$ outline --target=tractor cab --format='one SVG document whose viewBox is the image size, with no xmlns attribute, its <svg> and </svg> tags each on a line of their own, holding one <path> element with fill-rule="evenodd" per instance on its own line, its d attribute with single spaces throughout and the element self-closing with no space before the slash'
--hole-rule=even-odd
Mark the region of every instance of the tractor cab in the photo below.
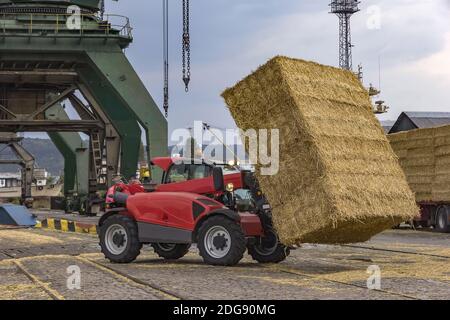
<svg viewBox="0 0 450 320">
<path fill-rule="evenodd" d="M 152 162 L 153 165 L 158 167 L 163 170 L 163 175 L 161 183 L 155 187 L 155 192 L 189 192 L 204 195 L 215 199 L 219 199 L 228 191 L 232 191 L 242 187 L 242 174 L 238 167 L 220 163 L 211 162 L 203 160 L 197 160 L 181 158 L 155 158 Z M 218 182 L 219 176 L 222 177 L 222 187 L 218 190 L 216 187 Z"/>
<path fill-rule="evenodd" d="M 237 165 L 220 163 L 202 160 L 197 160 L 181 158 L 156 158 L 151 162 L 163 170 L 163 174 L 162 183 L 156 187 L 155 191 L 160 192 L 187 192 L 199 194 L 213 199 L 223 204 L 231 210 L 241 213 L 257 215 L 260 219 L 263 227 L 267 234 L 274 234 L 272 218 L 272 209 L 261 189 L 254 173 L 250 170 L 243 170 Z"/>
<path fill-rule="evenodd" d="M 209 161 L 198 159 L 176 158 L 156 158 L 152 160 L 152 165 L 160 168 L 163 172 L 163 176 L 161 184 L 165 184 L 182 182 L 207 178 L 212 176 L 214 167 L 221 167 L 225 175 L 235 174 L 241 172 L 238 166 L 216 162 Z"/>
<path fill-rule="evenodd" d="M 125 183 L 121 181 L 110 188 L 106 202 L 108 207 L 114 207 L 113 193 L 118 192 L 125 193 L 129 195 L 146 192 L 185 192 L 199 194 L 213 199 L 222 203 L 229 208 L 241 212 L 261 212 L 267 209 L 268 205 L 266 200 L 260 190 L 254 175 L 251 171 L 243 170 L 237 165 L 214 162 L 196 159 L 162 157 L 153 159 L 151 164 L 163 171 L 162 180 L 158 183 L 153 182 L 149 188 L 146 184 L 129 183 Z"/>
</svg>

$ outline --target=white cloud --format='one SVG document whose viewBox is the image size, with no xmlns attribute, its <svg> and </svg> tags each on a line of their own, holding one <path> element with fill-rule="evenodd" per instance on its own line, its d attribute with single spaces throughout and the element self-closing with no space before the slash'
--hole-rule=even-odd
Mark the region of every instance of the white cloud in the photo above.
<svg viewBox="0 0 450 320">
<path fill-rule="evenodd" d="M 226 109 L 221 109 L 223 103 L 220 93 L 224 88 L 233 84 L 272 56 L 282 54 L 317 61 L 326 64 L 336 65 L 338 61 L 338 18 L 328 14 L 328 0 L 214 0 L 197 0 L 192 3 L 193 80 L 190 93 L 185 95 L 180 78 L 181 69 L 179 53 L 180 9 L 172 7 L 171 82 L 171 101 L 172 109 L 170 123 L 172 128 L 181 127 L 200 118 L 222 126 L 233 126 L 234 122 Z M 363 62 L 365 82 L 378 84 L 378 57 L 382 62 L 382 97 L 392 108 L 390 113 L 381 118 L 395 119 L 402 110 L 450 110 L 449 69 L 450 0 L 364 0 L 361 4 L 361 11 L 352 18 L 352 31 L 354 46 L 354 65 Z M 120 6 L 124 11 L 128 10 L 135 28 L 136 41 L 128 52 L 133 56 L 139 71 L 159 105 L 162 100 L 162 64 L 160 58 L 160 5 L 152 2 L 139 9 L 130 7 L 124 2 Z M 368 7 L 377 5 L 381 11 L 381 30 L 367 29 Z"/>
<path fill-rule="evenodd" d="M 425 76 L 433 79 L 438 82 L 450 88 L 450 32 L 445 35 L 445 44 L 444 48 L 440 51 L 417 61 L 408 68 L 414 72 L 419 76 Z"/>
<path fill-rule="evenodd" d="M 384 96 L 388 98 L 388 102 L 392 107 L 391 112 L 381 117 L 383 119 L 394 119 L 403 111 L 441 111 L 450 112 L 450 31 L 444 38 L 442 50 L 412 62 L 399 63 L 396 67 L 392 67 L 385 71 L 383 89 Z"/>
</svg>

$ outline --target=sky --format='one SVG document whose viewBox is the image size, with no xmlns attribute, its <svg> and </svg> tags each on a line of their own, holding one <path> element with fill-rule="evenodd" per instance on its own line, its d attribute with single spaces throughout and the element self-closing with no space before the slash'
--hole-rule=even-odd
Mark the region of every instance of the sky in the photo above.
<svg viewBox="0 0 450 320">
<path fill-rule="evenodd" d="M 234 128 L 235 124 L 220 95 L 224 89 L 231 86 L 275 55 L 284 55 L 336 66 L 338 62 L 338 17 L 329 14 L 328 0 L 191 0 L 192 79 L 190 92 L 185 94 L 181 77 L 181 51 L 182 17 L 181 0 L 170 0 L 170 108 L 169 130 L 190 127 L 195 120 L 205 121 L 218 128 Z M 381 85 L 382 97 L 391 108 L 388 114 L 380 116 L 381 120 L 395 120 L 402 111 L 450 111 L 450 0 L 362 0 L 360 5 L 361 11 L 352 18 L 353 56 L 354 69 L 360 62 L 363 66 L 365 84 Z M 134 28 L 134 42 L 125 52 L 158 105 L 162 105 L 163 80 L 162 45 L 162 0 L 141 1 L 107 1 L 107 11 L 128 16 Z"/>
<path fill-rule="evenodd" d="M 194 121 L 204 121 L 217 128 L 235 128 L 235 124 L 220 95 L 224 89 L 231 86 L 275 55 L 285 55 L 335 66 L 338 64 L 338 18 L 329 13 L 328 0 L 191 0 L 192 79 L 190 93 L 185 93 L 182 81 L 181 66 L 181 55 L 182 15 L 181 0 L 170 0 L 170 105 L 169 130 L 191 127 Z M 391 107 L 390 113 L 380 116 L 380 120 L 395 120 L 402 111 L 450 111 L 450 0 L 362 0 L 360 5 L 361 11 L 352 18 L 353 54 L 353 64 L 355 69 L 360 62 L 363 66 L 364 81 L 367 86 L 371 83 L 382 88 L 381 98 Z M 107 12 L 128 16 L 134 29 L 134 43 L 126 50 L 126 54 L 157 103 L 161 108 L 163 99 L 162 24 L 162 0 L 106 0 Z"/>
</svg>

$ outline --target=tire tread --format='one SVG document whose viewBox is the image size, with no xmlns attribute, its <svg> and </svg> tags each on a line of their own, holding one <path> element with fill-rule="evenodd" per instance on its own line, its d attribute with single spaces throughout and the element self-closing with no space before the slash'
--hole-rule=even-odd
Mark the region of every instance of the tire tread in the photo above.
<svg viewBox="0 0 450 320">
<path fill-rule="evenodd" d="M 106 219 L 100 229 L 100 244 L 101 250 L 105 257 L 113 263 L 124 264 L 133 262 L 140 254 L 142 247 L 142 243 L 140 243 L 138 233 L 138 229 L 135 221 L 128 217 L 118 214 L 116 214 Z M 128 233 L 129 249 L 125 252 L 118 256 L 111 254 L 108 250 L 104 242 L 105 233 L 108 227 L 113 224 L 119 224 L 125 227 Z"/>
<path fill-rule="evenodd" d="M 157 244 L 152 244 L 152 246 L 155 252 L 159 257 L 164 259 L 167 260 L 177 260 L 182 258 L 188 253 L 191 246 L 190 244 L 178 244 L 176 245 L 174 250 L 169 251 L 165 251 L 160 249 Z"/>
<path fill-rule="evenodd" d="M 237 223 L 226 217 L 222 216 L 214 216 L 205 221 L 200 228 L 198 233 L 199 235 L 198 240 L 199 238 L 198 244 L 199 252 L 202 257 L 207 264 L 221 266 L 233 266 L 239 263 L 243 258 L 244 254 L 246 250 L 246 241 L 245 236 L 241 228 Z M 229 253 L 224 257 L 220 259 L 216 259 L 209 256 L 204 247 L 204 236 L 211 227 L 216 226 L 214 225 L 218 225 L 226 227 L 232 239 L 233 244 L 230 249 Z"/>
</svg>

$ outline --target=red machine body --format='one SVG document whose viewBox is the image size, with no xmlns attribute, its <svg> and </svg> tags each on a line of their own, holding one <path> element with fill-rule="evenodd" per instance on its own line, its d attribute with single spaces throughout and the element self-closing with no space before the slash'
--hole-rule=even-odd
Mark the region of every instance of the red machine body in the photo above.
<svg viewBox="0 0 450 320">
<path fill-rule="evenodd" d="M 194 231 L 196 221 L 200 219 L 204 216 L 215 210 L 224 209 L 222 204 L 200 196 L 190 193 L 168 193 L 158 192 L 147 194 L 139 194 L 128 198 L 126 207 L 128 212 L 134 217 L 136 221 L 146 223 L 163 225 L 168 227 L 184 229 Z"/>
<path fill-rule="evenodd" d="M 144 193 L 145 189 L 142 184 L 137 184 L 135 183 L 131 184 L 127 184 L 120 182 L 109 188 L 107 193 L 106 204 L 108 205 L 114 202 L 113 197 L 112 197 L 116 192 L 120 192 L 124 193 L 128 195 L 133 195 L 139 193 Z"/>
<path fill-rule="evenodd" d="M 248 213 L 238 213 L 227 208 L 221 203 L 209 198 L 197 194 L 182 192 L 153 192 L 151 193 L 138 193 L 127 197 L 125 208 L 112 209 L 115 211 L 120 210 L 120 213 L 129 217 L 136 221 L 138 225 L 140 240 L 145 243 L 159 242 L 182 243 L 191 243 L 196 241 L 195 236 L 196 232 L 204 219 L 213 215 L 224 215 L 240 224 L 246 236 L 251 237 L 262 236 L 264 233 L 259 216 Z"/>
<path fill-rule="evenodd" d="M 224 175 L 222 169 L 215 165 L 190 163 L 180 164 L 179 159 L 165 158 L 153 159 L 153 164 L 161 168 L 165 173 L 161 184 L 146 193 L 143 186 L 118 184 L 110 189 L 108 196 L 107 210 L 99 222 L 100 245 L 106 257 L 115 263 L 129 263 L 139 255 L 142 244 L 151 244 L 157 254 L 166 259 L 179 259 L 187 253 L 191 244 L 196 243 L 200 254 L 207 263 L 215 265 L 234 265 L 241 260 L 246 249 L 256 261 L 263 263 L 275 263 L 283 261 L 289 254 L 290 249 L 281 244 L 270 223 L 271 215 L 270 207 L 258 205 L 256 210 L 250 208 L 237 206 L 234 190 L 239 189 L 251 191 L 255 188 L 246 189 L 244 172 L 232 171 Z M 191 172 L 204 174 L 201 178 Z M 170 175 L 172 168 L 175 172 Z M 178 177 L 182 180 L 177 182 Z"/>
<path fill-rule="evenodd" d="M 104 221 L 107 217 L 118 212 L 132 218 L 138 223 L 141 240 L 149 242 L 158 242 L 170 241 L 174 243 L 195 242 L 195 233 L 204 218 L 213 215 L 224 215 L 238 222 L 247 237 L 264 236 L 264 231 L 259 216 L 248 212 L 235 212 L 214 199 L 220 197 L 223 191 L 216 191 L 214 187 L 213 175 L 205 178 L 157 185 L 152 192 L 146 192 L 142 185 L 128 185 L 120 183 L 110 188 L 107 199 L 108 206 L 115 202 L 113 194 L 117 191 L 127 195 L 126 204 L 120 205 L 108 210 L 100 222 Z M 151 162 L 167 173 L 172 165 L 182 162 L 182 159 L 170 158 L 156 158 Z M 234 173 L 223 176 L 225 185 L 232 183 L 236 189 L 242 188 L 243 184 L 241 173 Z M 159 237 L 150 237 L 150 233 L 157 234 Z M 161 236 L 164 231 L 170 238 Z"/>
</svg>

